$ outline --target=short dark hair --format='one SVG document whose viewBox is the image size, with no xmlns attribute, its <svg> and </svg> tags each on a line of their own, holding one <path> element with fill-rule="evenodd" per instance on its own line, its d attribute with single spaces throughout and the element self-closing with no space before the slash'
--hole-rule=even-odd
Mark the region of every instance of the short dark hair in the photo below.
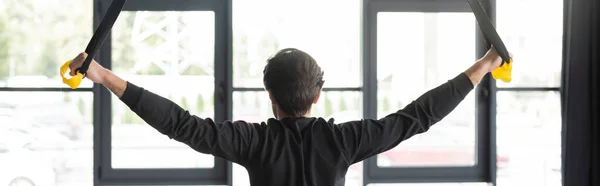
<svg viewBox="0 0 600 186">
<path fill-rule="evenodd" d="M 287 48 L 279 51 L 273 56 L 269 58 L 263 72 L 264 76 L 263 81 L 266 90 L 270 92 L 280 109 L 287 114 L 293 117 L 301 116 L 307 113 L 311 107 L 315 98 L 317 97 L 324 83 L 323 77 L 324 73 L 314 58 L 305 52 L 294 48 Z"/>
</svg>

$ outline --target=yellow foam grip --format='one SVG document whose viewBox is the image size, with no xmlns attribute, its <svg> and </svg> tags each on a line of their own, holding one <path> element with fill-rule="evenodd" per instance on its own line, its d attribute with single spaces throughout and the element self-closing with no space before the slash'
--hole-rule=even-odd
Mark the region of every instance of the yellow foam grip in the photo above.
<svg viewBox="0 0 600 186">
<path fill-rule="evenodd" d="M 492 74 L 493 78 L 497 80 L 498 79 L 502 80 L 502 81 L 507 83 L 511 82 L 512 78 L 511 79 L 512 69 L 512 62 L 513 64 L 512 57 L 510 60 L 499 67 L 492 71 Z"/>
<path fill-rule="evenodd" d="M 77 73 L 76 75 L 68 79 L 65 76 L 66 73 L 69 68 L 69 66 L 71 62 L 71 60 L 69 60 L 61 66 L 60 70 L 60 74 L 62 78 L 63 83 L 64 83 L 70 86 L 72 90 L 73 89 L 77 89 L 79 85 L 80 85 L 84 75 L 78 72 Z"/>
</svg>

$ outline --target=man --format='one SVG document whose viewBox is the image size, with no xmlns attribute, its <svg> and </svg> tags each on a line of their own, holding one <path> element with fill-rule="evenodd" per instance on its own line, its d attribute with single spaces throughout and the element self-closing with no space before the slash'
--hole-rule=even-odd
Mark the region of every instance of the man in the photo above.
<svg viewBox="0 0 600 186">
<path fill-rule="evenodd" d="M 171 101 L 122 79 L 93 61 L 87 72 L 87 78 L 106 87 L 123 101 L 129 108 L 162 134 L 186 144 L 198 152 L 209 154 L 226 159 L 244 166 L 248 171 L 251 184 L 257 186 L 344 186 L 345 175 L 350 165 L 393 148 L 401 142 L 417 134 L 424 132 L 451 112 L 486 74 L 499 66 L 502 60 L 493 48 L 467 70 L 445 83 L 427 92 L 406 107 L 381 119 L 364 119 L 338 124 L 310 115 L 311 106 L 318 101 L 323 83 L 323 72 L 314 59 L 303 51 L 289 48 L 281 50 L 268 60 L 264 72 L 264 85 L 269 94 L 273 109 L 274 117 L 262 123 L 247 123 L 243 121 L 227 121 L 223 123 L 215 123 L 211 118 L 202 118 L 192 115 Z M 69 66 L 71 70 L 79 68 L 88 54 L 80 53 Z"/>
</svg>

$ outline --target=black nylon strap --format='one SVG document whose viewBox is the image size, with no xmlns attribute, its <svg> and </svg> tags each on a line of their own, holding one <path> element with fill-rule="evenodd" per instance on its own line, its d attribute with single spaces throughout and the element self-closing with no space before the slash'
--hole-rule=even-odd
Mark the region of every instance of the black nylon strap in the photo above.
<svg viewBox="0 0 600 186">
<path fill-rule="evenodd" d="M 509 62 L 510 58 L 509 54 L 504 44 L 496 30 L 491 21 L 485 12 L 482 6 L 478 0 L 467 0 L 470 5 L 482 32 L 487 41 L 493 46 L 500 56 L 504 62 Z"/>
<path fill-rule="evenodd" d="M 85 51 L 88 55 L 84 61 L 81 67 L 77 71 L 85 76 L 91 62 L 97 52 L 101 47 L 110 32 L 112 27 L 117 19 L 124 5 L 127 0 L 113 0 L 110 5 L 107 11 L 100 24 L 94 33 L 90 41 L 87 46 Z"/>
</svg>

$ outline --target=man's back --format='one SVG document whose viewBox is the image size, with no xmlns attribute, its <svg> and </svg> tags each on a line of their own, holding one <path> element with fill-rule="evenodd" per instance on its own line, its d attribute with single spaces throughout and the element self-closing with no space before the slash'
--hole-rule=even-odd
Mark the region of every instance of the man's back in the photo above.
<svg viewBox="0 0 600 186">
<path fill-rule="evenodd" d="M 322 118 L 285 118 L 279 121 L 274 119 L 268 120 L 267 124 L 262 124 L 260 128 L 263 138 L 253 158 L 245 166 L 249 173 L 250 177 L 250 181 L 252 185 L 295 185 L 299 186 L 318 185 L 344 185 L 345 175 L 347 170 L 351 163 L 345 156 L 340 140 L 343 139 L 336 131 L 336 127 L 331 120 L 329 123 Z"/>
</svg>

